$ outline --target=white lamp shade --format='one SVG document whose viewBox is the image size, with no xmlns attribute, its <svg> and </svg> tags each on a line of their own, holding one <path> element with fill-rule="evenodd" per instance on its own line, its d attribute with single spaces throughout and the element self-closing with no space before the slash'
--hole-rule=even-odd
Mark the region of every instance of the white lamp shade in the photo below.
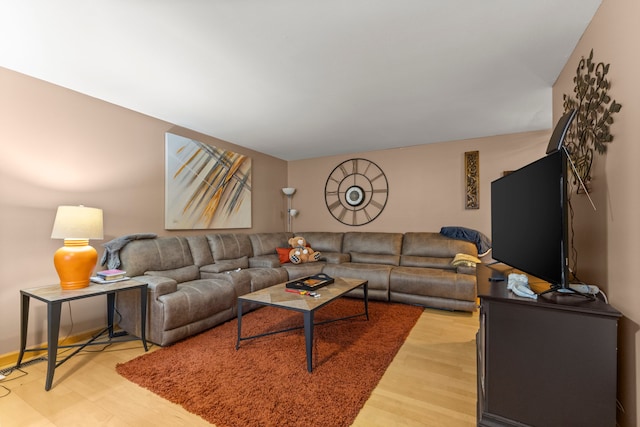
<svg viewBox="0 0 640 427">
<path fill-rule="evenodd" d="M 294 188 L 288 187 L 286 188 L 282 188 L 282 192 L 286 195 L 288 196 L 292 196 L 295 193 L 296 189 Z"/>
<path fill-rule="evenodd" d="M 52 239 L 103 239 L 103 213 L 102 209 L 80 206 L 59 206 L 56 215 L 51 236 Z"/>
</svg>

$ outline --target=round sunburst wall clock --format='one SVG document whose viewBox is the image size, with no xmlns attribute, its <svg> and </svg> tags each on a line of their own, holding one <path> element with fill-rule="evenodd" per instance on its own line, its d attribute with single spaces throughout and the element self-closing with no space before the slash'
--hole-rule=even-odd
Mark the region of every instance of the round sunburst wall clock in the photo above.
<svg viewBox="0 0 640 427">
<path fill-rule="evenodd" d="M 334 168 L 328 177 L 325 186 L 325 200 L 327 208 L 333 217 L 345 225 L 358 226 L 366 224 L 372 221 L 380 215 L 386 205 L 388 194 L 388 180 L 380 167 L 371 161 L 360 158 L 355 158 L 344 161 Z"/>
</svg>

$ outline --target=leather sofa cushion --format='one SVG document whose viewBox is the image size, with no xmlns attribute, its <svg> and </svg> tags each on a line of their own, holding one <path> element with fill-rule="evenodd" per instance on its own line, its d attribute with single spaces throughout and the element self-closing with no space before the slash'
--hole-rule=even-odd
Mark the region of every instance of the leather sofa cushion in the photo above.
<svg viewBox="0 0 640 427">
<path fill-rule="evenodd" d="M 476 245 L 470 242 L 449 238 L 439 233 L 427 232 L 409 232 L 404 235 L 402 247 L 402 255 L 400 261 L 401 266 L 414 267 L 441 268 L 447 270 L 455 270 L 451 263 L 456 255 L 460 253 L 477 256 L 477 249 Z"/>
<path fill-rule="evenodd" d="M 144 275 L 145 271 L 156 270 L 164 270 L 175 269 L 195 264 L 194 263 L 189 246 L 185 237 L 179 236 L 174 237 L 160 237 L 153 239 L 144 239 L 132 241 L 123 248 L 120 252 L 120 256 L 121 264 L 119 268 L 126 271 L 128 276 L 134 277 Z"/>
<path fill-rule="evenodd" d="M 436 297 L 467 301 L 475 301 L 477 293 L 476 288 L 476 280 L 475 275 L 459 274 L 454 271 L 448 271 L 439 269 L 404 267 L 397 267 L 392 270 L 390 275 L 391 287 L 391 292 L 432 297 Z"/>
<path fill-rule="evenodd" d="M 194 265 L 184 267 L 175 269 L 161 270 L 150 270 L 145 272 L 144 274 L 150 276 L 157 276 L 169 278 L 174 280 L 178 283 L 186 282 L 199 279 L 200 275 L 198 266 Z"/>
<path fill-rule="evenodd" d="M 457 253 L 463 253 L 477 256 L 477 246 L 471 242 L 449 238 L 439 233 L 427 232 L 409 232 L 404 235 L 402 246 L 402 254 L 414 256 L 448 258 L 453 259 Z"/>
<path fill-rule="evenodd" d="M 214 259 L 206 235 L 198 235 L 196 236 L 187 236 L 186 239 L 190 249 L 193 258 L 194 264 L 199 266 L 206 265 L 214 263 Z"/>
<path fill-rule="evenodd" d="M 403 236 L 401 233 L 388 233 L 366 232 L 348 232 L 344 235 L 342 252 L 347 253 L 352 253 L 356 252 L 372 254 L 391 255 L 400 255 L 401 251 Z"/>
<path fill-rule="evenodd" d="M 368 290 L 370 299 L 387 301 L 389 300 L 390 276 L 392 269 L 399 268 L 390 265 L 378 264 L 356 263 L 351 262 L 340 264 L 326 264 L 322 271 L 332 277 L 342 277 L 362 279 L 368 281 Z M 354 296 L 361 296 L 363 292 L 361 287 L 347 294 Z"/>
<path fill-rule="evenodd" d="M 161 303 L 170 308 L 164 311 L 165 318 L 163 326 L 165 331 L 191 324 L 208 317 L 213 313 L 221 312 L 231 308 L 235 305 L 235 291 L 229 282 L 220 280 L 209 279 L 205 280 L 198 280 L 179 284 L 177 291 L 170 294 L 163 295 L 158 298 Z"/>
<path fill-rule="evenodd" d="M 287 281 L 288 277 L 287 271 L 283 268 L 279 267 L 280 268 L 251 268 L 247 270 L 251 278 L 251 292 L 252 292 Z"/>
<path fill-rule="evenodd" d="M 351 252 L 350 254 L 351 262 L 356 263 L 382 264 L 398 266 L 400 262 L 400 255 L 391 255 L 375 254 L 356 252 Z"/>
<path fill-rule="evenodd" d="M 344 233 L 336 232 L 300 232 L 294 234 L 305 238 L 309 246 L 316 251 L 325 252 L 334 252 L 338 253 L 342 251 L 342 245 Z"/>
<path fill-rule="evenodd" d="M 245 269 L 249 267 L 248 256 L 244 256 L 234 259 L 218 260 L 217 259 L 215 263 L 200 267 L 200 270 L 204 272 L 217 273 L 239 269 Z"/>
<path fill-rule="evenodd" d="M 247 234 L 238 234 L 234 233 L 232 234 L 215 234 L 206 236 L 208 241 L 211 252 L 215 263 L 224 260 L 234 260 L 245 256 L 249 257 L 253 256 L 251 242 Z"/>
<path fill-rule="evenodd" d="M 171 293 L 177 291 L 177 284 L 176 280 L 165 277 L 147 275 L 143 277 L 136 275 L 136 279 L 143 282 L 146 282 L 148 287 L 149 299 L 152 300 L 162 295 Z M 137 301 L 136 307 L 138 307 L 139 301 Z"/>
<path fill-rule="evenodd" d="M 337 264 L 349 262 L 351 259 L 350 255 L 345 253 L 328 252 L 322 251 L 320 257 L 320 261 L 324 261 L 331 264 Z"/>
<path fill-rule="evenodd" d="M 458 266 L 457 265 L 456 270 L 459 274 L 464 274 L 476 276 L 476 267 L 462 266 Z"/>
<path fill-rule="evenodd" d="M 253 256 L 257 256 L 271 254 L 276 254 L 276 247 L 289 247 L 288 239 L 293 236 L 291 233 L 281 232 L 276 233 L 260 233 L 250 234 L 248 237 L 252 246 Z"/>
<path fill-rule="evenodd" d="M 288 272 L 288 280 L 293 280 L 312 275 L 318 274 L 322 272 L 325 265 L 325 262 L 312 262 L 310 263 L 304 263 L 298 264 L 288 263 L 281 266 Z"/>
<path fill-rule="evenodd" d="M 266 254 L 268 255 L 255 256 L 249 259 L 249 268 L 276 268 L 281 267 L 281 262 L 278 255 L 272 254 Z"/>
<path fill-rule="evenodd" d="M 401 255 L 400 265 L 410 267 L 436 268 L 440 268 L 450 270 L 455 270 L 455 267 L 451 263 L 451 258 L 427 257 L 407 255 Z"/>
</svg>

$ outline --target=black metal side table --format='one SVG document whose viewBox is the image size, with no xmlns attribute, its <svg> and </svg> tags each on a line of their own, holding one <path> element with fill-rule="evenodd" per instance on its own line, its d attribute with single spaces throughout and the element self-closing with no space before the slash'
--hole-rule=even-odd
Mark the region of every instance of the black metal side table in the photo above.
<svg viewBox="0 0 640 427">
<path fill-rule="evenodd" d="M 64 290 L 57 284 L 37 287 L 21 290 L 21 317 L 20 350 L 16 366 L 20 367 L 25 352 L 47 350 L 47 359 L 48 363 L 45 387 L 47 391 L 51 389 L 55 369 L 88 345 L 96 345 L 124 341 L 141 340 L 146 351 L 148 351 L 146 335 L 147 283 L 132 280 L 128 280 L 107 284 L 91 284 L 87 287 L 73 290 Z M 58 344 L 62 303 L 69 301 L 99 296 L 107 295 L 107 312 L 108 326 L 84 343 L 60 346 Z M 128 336 L 125 331 L 114 332 L 114 319 L 115 297 L 118 292 L 139 289 L 141 298 L 141 337 Z M 26 349 L 30 298 L 34 298 L 47 304 L 47 347 Z M 58 348 L 70 348 L 77 346 L 76 350 L 58 362 L 57 357 Z M 109 341 L 95 341 L 100 337 L 108 332 Z"/>
</svg>

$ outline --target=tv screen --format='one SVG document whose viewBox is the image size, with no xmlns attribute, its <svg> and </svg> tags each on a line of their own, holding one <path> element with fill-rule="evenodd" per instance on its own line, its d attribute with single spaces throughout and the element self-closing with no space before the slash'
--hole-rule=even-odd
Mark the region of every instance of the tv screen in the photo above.
<svg viewBox="0 0 640 427">
<path fill-rule="evenodd" d="M 560 149 L 491 183 L 491 215 L 493 258 L 529 274 L 549 282 L 555 287 L 568 288 L 567 218 L 566 177 L 567 170 L 564 151 Z"/>
</svg>

